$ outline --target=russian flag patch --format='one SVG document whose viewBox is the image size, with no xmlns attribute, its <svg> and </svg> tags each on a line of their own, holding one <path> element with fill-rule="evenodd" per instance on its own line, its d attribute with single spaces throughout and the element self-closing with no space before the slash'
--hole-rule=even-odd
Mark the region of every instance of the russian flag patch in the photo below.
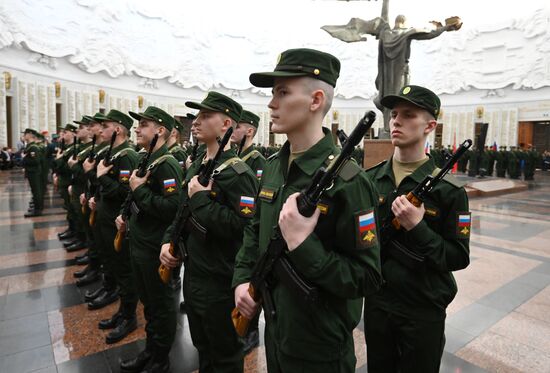
<svg viewBox="0 0 550 373">
<path fill-rule="evenodd" d="M 253 197 L 245 196 L 241 196 L 240 199 L 239 207 L 239 211 L 242 216 L 248 217 L 253 215 L 255 210 L 255 201 Z"/>
<path fill-rule="evenodd" d="M 355 215 L 357 236 L 357 241 L 358 247 L 363 248 L 368 248 L 374 246 L 377 242 L 376 220 L 374 210 L 369 210 L 360 212 Z"/>
<path fill-rule="evenodd" d="M 130 171 L 128 170 L 120 170 L 119 176 L 119 180 L 124 183 L 127 183 L 129 180 L 130 175 Z"/>
<path fill-rule="evenodd" d="M 259 169 L 256 172 L 256 177 L 259 179 L 261 179 L 263 172 L 263 170 Z"/>
<path fill-rule="evenodd" d="M 176 183 L 175 179 L 165 179 L 163 182 L 164 189 L 165 195 L 174 193 L 176 190 Z"/>
<path fill-rule="evenodd" d="M 470 237 L 471 227 L 471 213 L 469 212 L 458 212 L 457 215 L 457 236 L 460 238 L 468 238 Z"/>
</svg>

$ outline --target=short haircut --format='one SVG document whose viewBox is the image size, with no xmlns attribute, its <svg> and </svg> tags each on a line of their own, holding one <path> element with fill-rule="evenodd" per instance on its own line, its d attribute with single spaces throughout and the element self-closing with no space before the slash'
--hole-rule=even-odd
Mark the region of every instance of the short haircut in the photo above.
<svg viewBox="0 0 550 373">
<path fill-rule="evenodd" d="M 327 83 L 321 80 L 307 77 L 304 77 L 304 86 L 309 94 L 316 90 L 323 90 L 325 97 L 325 104 L 322 109 L 324 117 L 328 113 L 332 105 L 333 100 L 334 96 L 334 87 Z"/>
</svg>

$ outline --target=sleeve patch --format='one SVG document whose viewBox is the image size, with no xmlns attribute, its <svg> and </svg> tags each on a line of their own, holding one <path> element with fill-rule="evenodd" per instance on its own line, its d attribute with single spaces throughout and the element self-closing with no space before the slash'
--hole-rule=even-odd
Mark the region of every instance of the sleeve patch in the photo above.
<svg viewBox="0 0 550 373">
<path fill-rule="evenodd" d="M 369 210 L 363 211 L 355 214 L 356 238 L 357 244 L 359 248 L 369 248 L 374 246 L 378 243 L 377 235 L 375 214 L 373 209 Z"/>
<path fill-rule="evenodd" d="M 256 172 L 256 176 L 258 180 L 260 180 L 262 176 L 263 172 L 263 170 L 262 169 L 258 169 Z"/>
<path fill-rule="evenodd" d="M 176 183 L 175 179 L 171 178 L 173 179 L 165 179 L 163 182 L 163 187 L 164 195 L 170 195 L 176 192 Z"/>
<path fill-rule="evenodd" d="M 254 215 L 255 209 L 255 201 L 253 197 L 245 196 L 240 196 L 239 208 L 238 209 L 241 216 L 246 217 L 251 217 Z"/>
<path fill-rule="evenodd" d="M 119 177 L 119 181 L 122 183 L 128 183 L 129 181 L 130 175 L 130 171 L 128 170 L 120 170 Z"/>
<path fill-rule="evenodd" d="M 457 212 L 457 234 L 458 238 L 468 239 L 470 237 L 471 225 L 471 213 L 469 212 Z"/>
</svg>

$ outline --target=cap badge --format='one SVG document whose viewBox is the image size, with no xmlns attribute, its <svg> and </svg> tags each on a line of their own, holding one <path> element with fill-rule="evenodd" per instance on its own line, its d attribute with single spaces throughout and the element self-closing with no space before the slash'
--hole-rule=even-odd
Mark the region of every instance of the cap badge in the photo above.
<svg viewBox="0 0 550 373">
<path fill-rule="evenodd" d="M 318 69 L 314 69 L 313 73 L 315 74 L 313 75 L 319 75 L 320 74 L 320 70 Z"/>
<path fill-rule="evenodd" d="M 404 95 L 408 94 L 411 90 L 411 88 L 409 87 L 405 87 L 402 92 Z"/>
</svg>

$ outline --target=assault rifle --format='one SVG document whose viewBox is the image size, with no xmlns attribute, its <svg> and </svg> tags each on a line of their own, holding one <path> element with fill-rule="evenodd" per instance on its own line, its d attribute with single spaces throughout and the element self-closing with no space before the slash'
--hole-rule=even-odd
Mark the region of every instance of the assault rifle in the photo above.
<svg viewBox="0 0 550 373">
<path fill-rule="evenodd" d="M 90 196 L 90 183 L 88 179 L 86 179 L 84 190 L 84 191 L 86 202 L 83 206 L 82 204 L 81 210 L 82 214 L 86 214 L 87 208 L 88 210 L 87 201 L 89 200 Z M 96 135 L 93 135 L 91 149 L 89 153 L 88 154 L 87 158 L 90 162 L 94 160 L 95 155 L 94 154 L 96 142 Z"/>
<path fill-rule="evenodd" d="M 141 160 L 137 167 L 136 176 L 141 178 L 145 176 L 147 172 L 148 162 L 155 147 L 158 140 L 158 134 L 156 134 L 152 140 L 149 146 L 148 152 L 146 154 Z M 126 222 L 131 214 L 132 206 L 134 203 L 133 198 L 132 191 L 130 190 L 123 204 L 122 219 Z M 126 231 L 118 230 L 114 240 L 114 247 L 115 251 L 119 252 L 122 248 L 122 244 L 125 237 Z"/>
<path fill-rule="evenodd" d="M 422 270 L 424 267 L 425 258 L 421 255 L 402 244 L 395 238 L 401 227 L 400 221 L 391 213 L 383 223 L 380 230 L 380 234 L 382 246 L 388 248 L 387 253 L 393 258 L 410 269 L 415 270 Z M 424 200 L 426 195 L 433 190 L 433 189 L 453 167 L 458 161 L 472 145 L 472 141 L 468 138 L 460 146 L 452 156 L 448 159 L 443 167 L 435 176 L 428 175 L 410 192 L 405 196 L 415 207 L 420 207 Z"/>
<path fill-rule="evenodd" d="M 116 139 L 117 134 L 114 130 L 111 138 L 110 143 L 108 150 L 105 153 L 105 155 L 103 159 L 103 162 L 105 166 L 109 166 L 112 162 L 111 159 L 113 146 Z"/>
<path fill-rule="evenodd" d="M 344 146 L 344 143 L 347 141 L 348 137 L 344 130 L 340 129 L 339 128 L 336 132 L 338 138 L 340 142 L 341 146 Z"/>
<path fill-rule="evenodd" d="M 253 271 L 248 292 L 255 301 L 262 303 L 267 318 L 272 319 L 276 316 L 276 312 L 271 295 L 272 277 L 278 280 L 294 294 L 308 305 L 313 305 L 319 302 L 319 291 L 316 287 L 309 284 L 294 270 L 293 266 L 286 256 L 287 245 L 283 238 L 279 227 L 275 226 L 273 235 L 266 250 L 260 257 Z M 343 145 L 342 151 L 332 162 L 327 169 L 321 168 L 316 172 L 311 183 L 308 188 L 300 193 L 297 199 L 297 204 L 300 214 L 305 217 L 312 216 L 323 193 L 333 185 L 342 168 L 350 159 L 355 148 L 375 121 L 376 115 L 373 111 L 369 111 L 363 117 Z M 250 321 L 236 307 L 232 312 L 232 320 L 238 335 L 245 337 Z"/>
<path fill-rule="evenodd" d="M 63 152 L 65 149 L 65 141 L 64 137 L 61 141 L 60 148 L 61 148 L 61 152 Z"/>
<path fill-rule="evenodd" d="M 199 143 L 196 139 L 194 139 L 194 143 L 190 157 L 192 163 L 193 162 L 194 162 L 197 156 L 198 149 Z"/>
<path fill-rule="evenodd" d="M 80 139 L 77 139 L 76 134 L 74 137 L 73 146 L 73 150 L 72 159 L 75 160 L 77 159 L 77 146 L 80 141 Z"/>
<path fill-rule="evenodd" d="M 188 222 L 192 224 L 194 228 L 200 232 L 202 236 L 206 236 L 206 230 L 191 216 L 191 212 L 188 206 L 188 199 L 184 204 L 179 208 L 175 219 L 174 229 L 171 233 L 169 251 L 171 255 L 184 261 L 188 259 L 188 252 L 185 244 L 187 233 L 185 227 Z M 198 182 L 203 186 L 207 186 L 212 177 L 217 163 L 230 139 L 233 129 L 231 126 L 226 132 L 220 143 L 214 158 L 208 160 L 205 166 L 199 171 L 198 178 Z M 167 285 L 171 278 L 171 273 L 172 269 L 161 264 L 159 267 L 158 272 L 161 279 Z"/>
</svg>

